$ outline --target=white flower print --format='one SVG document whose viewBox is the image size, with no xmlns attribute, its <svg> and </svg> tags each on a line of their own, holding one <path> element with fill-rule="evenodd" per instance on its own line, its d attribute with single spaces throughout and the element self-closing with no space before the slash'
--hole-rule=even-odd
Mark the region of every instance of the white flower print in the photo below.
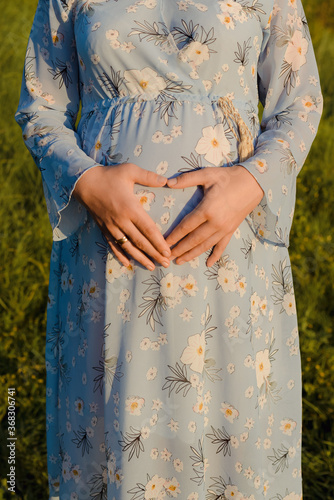
<svg viewBox="0 0 334 500">
<path fill-rule="evenodd" d="M 220 267 L 218 271 L 218 275 L 217 280 L 220 285 L 222 289 L 225 293 L 230 292 L 234 292 L 236 289 L 236 284 L 235 271 L 232 270 L 225 267 Z"/>
<path fill-rule="evenodd" d="M 237 449 L 239 446 L 239 441 L 237 437 L 232 435 L 231 438 L 231 446 L 235 449 Z"/>
<path fill-rule="evenodd" d="M 254 471 L 250 468 L 252 467 L 248 467 L 247 469 L 244 469 L 244 476 L 248 479 L 252 479 L 253 475 L 254 475 Z"/>
<path fill-rule="evenodd" d="M 295 297 L 293 293 L 285 293 L 284 296 L 282 304 L 283 307 L 288 316 L 294 315 L 296 314 L 296 310 Z"/>
<path fill-rule="evenodd" d="M 145 404 L 145 399 L 137 396 L 130 396 L 126 399 L 125 404 L 125 409 L 132 415 L 138 416 L 141 415 L 141 412 Z"/>
<path fill-rule="evenodd" d="M 209 49 L 208 45 L 202 43 L 198 41 L 193 41 L 187 45 L 183 53 L 186 59 L 189 63 L 195 67 L 201 65 L 205 61 L 209 60 L 210 56 Z"/>
<path fill-rule="evenodd" d="M 205 111 L 205 107 L 201 104 L 199 103 L 193 108 L 196 113 L 197 114 L 202 116 Z"/>
<path fill-rule="evenodd" d="M 217 14 L 218 19 L 219 19 L 224 26 L 228 29 L 230 29 L 234 30 L 235 26 L 235 23 L 231 15 L 226 11 L 221 14 Z"/>
<path fill-rule="evenodd" d="M 72 478 L 71 473 L 71 464 L 69 461 L 65 460 L 62 465 L 62 476 L 65 483 L 69 481 Z"/>
<path fill-rule="evenodd" d="M 71 476 L 74 480 L 76 484 L 77 483 L 80 481 L 81 474 L 82 472 L 79 466 L 80 465 L 73 465 L 71 471 Z"/>
<path fill-rule="evenodd" d="M 150 420 L 150 426 L 152 427 L 156 425 L 158 421 L 158 414 L 156 413 L 154 414 L 153 414 Z"/>
<path fill-rule="evenodd" d="M 155 199 L 155 194 L 152 192 L 147 191 L 149 190 L 140 190 L 136 192 L 136 196 L 138 199 L 141 205 L 144 209 L 145 211 L 149 211 L 151 208 L 151 206 Z"/>
<path fill-rule="evenodd" d="M 186 308 L 184 308 L 183 312 L 179 314 L 179 315 L 183 320 L 188 322 L 193 318 L 193 314 L 192 311 L 191 311 Z"/>
<path fill-rule="evenodd" d="M 247 432 L 242 432 L 244 433 L 240 434 L 240 442 L 244 442 L 248 440 L 247 439 L 249 438 L 249 433 Z"/>
<path fill-rule="evenodd" d="M 172 418 L 168 424 L 168 428 L 169 427 L 171 431 L 176 432 L 179 428 L 179 423 L 173 419 Z"/>
<path fill-rule="evenodd" d="M 182 130 L 182 126 L 180 125 L 178 126 L 174 125 L 171 131 L 171 135 L 174 139 L 175 138 L 182 135 L 183 134 Z"/>
<path fill-rule="evenodd" d="M 153 134 L 152 138 L 152 142 L 157 144 L 161 142 L 162 142 L 164 135 L 161 131 L 157 131 Z M 164 170 L 158 170 L 162 163 L 164 164 L 167 162 L 160 162 L 157 168 L 157 173 L 162 175 L 166 172 L 167 168 Z"/>
<path fill-rule="evenodd" d="M 164 175 L 166 172 L 168 168 L 168 162 L 166 161 L 161 161 L 156 168 L 156 172 L 160 175 Z"/>
<path fill-rule="evenodd" d="M 160 452 L 160 457 L 163 461 L 168 462 L 166 461 L 170 461 L 172 455 L 173 454 L 169 452 L 167 448 L 163 448 L 165 449 Z"/>
<path fill-rule="evenodd" d="M 162 225 L 164 225 L 168 223 L 170 217 L 170 213 L 169 212 L 165 212 L 160 218 L 160 221 Z"/>
<path fill-rule="evenodd" d="M 294 420 L 287 418 L 282 420 L 281 421 L 280 430 L 286 435 L 291 436 L 297 425 L 297 424 Z"/>
<path fill-rule="evenodd" d="M 140 343 L 140 349 L 143 350 L 148 350 L 151 346 L 151 340 L 147 337 L 145 337 Z"/>
<path fill-rule="evenodd" d="M 194 277 L 190 274 L 188 276 L 184 278 L 180 281 L 180 285 L 182 289 L 185 294 L 193 297 L 195 296 L 197 291 L 198 291 L 197 283 Z"/>
<path fill-rule="evenodd" d="M 306 62 L 306 55 L 308 48 L 308 44 L 307 40 L 303 37 L 302 32 L 298 30 L 296 30 L 290 40 L 287 48 L 285 54 L 285 59 L 288 64 L 291 64 L 292 71 L 298 71 Z"/>
<path fill-rule="evenodd" d="M 255 488 L 257 489 L 259 488 L 261 484 L 261 480 L 260 476 L 256 476 L 254 479 L 253 483 Z"/>
<path fill-rule="evenodd" d="M 141 145 L 137 145 L 134 150 L 134 155 L 135 157 L 139 157 L 142 152 L 142 147 Z"/>
<path fill-rule="evenodd" d="M 164 200 L 163 207 L 166 207 L 170 209 L 175 203 L 175 198 L 171 195 L 167 196 L 164 196 Z"/>
<path fill-rule="evenodd" d="M 122 274 L 122 268 L 118 260 L 114 258 L 112 254 L 108 254 L 106 265 L 106 279 L 109 283 L 113 283 L 115 279 L 119 278 Z"/>
<path fill-rule="evenodd" d="M 100 56 L 98 54 L 94 54 L 91 56 L 91 60 L 94 65 L 97 65 L 100 61 Z"/>
<path fill-rule="evenodd" d="M 197 426 L 195 422 L 194 421 L 190 421 L 188 425 L 188 430 L 192 433 L 194 433 L 196 430 Z"/>
<path fill-rule="evenodd" d="M 241 297 L 243 297 L 246 292 L 247 285 L 245 277 L 241 277 L 236 283 L 236 289 L 240 296 Z"/>
<path fill-rule="evenodd" d="M 180 485 L 178 481 L 177 481 L 175 477 L 174 477 L 171 479 L 165 481 L 164 486 L 166 490 L 168 495 L 174 498 L 176 498 L 180 492 Z"/>
<path fill-rule="evenodd" d="M 247 418 L 247 420 L 245 426 L 246 428 L 250 430 L 251 429 L 254 427 L 254 419 L 251 418 Z"/>
<path fill-rule="evenodd" d="M 173 140 L 173 139 L 172 135 L 168 134 L 169 135 L 165 135 L 163 138 L 163 143 L 166 144 L 171 144 Z"/>
<path fill-rule="evenodd" d="M 160 76 L 152 69 L 148 67 L 141 70 L 128 70 L 124 72 L 124 77 L 126 80 L 127 84 L 130 94 L 136 95 L 137 94 L 149 94 L 153 96 L 157 96 L 166 86 L 165 80 Z"/>
<path fill-rule="evenodd" d="M 188 7 L 187 0 L 182 0 L 178 2 L 177 3 L 180 11 L 187 11 L 188 9 Z"/>
<path fill-rule="evenodd" d="M 202 129 L 202 138 L 200 138 L 195 148 L 195 150 L 198 154 L 202 154 L 206 160 L 216 166 L 221 165 L 224 161 L 228 160 L 228 156 L 230 152 L 230 145 L 225 135 L 224 128 L 223 124 L 218 124 L 213 127 L 209 126 Z"/>
<path fill-rule="evenodd" d="M 106 32 L 106 38 L 109 40 L 116 40 L 118 38 L 119 34 L 119 32 L 118 31 L 114 29 L 111 29 Z"/>
<path fill-rule="evenodd" d="M 229 374 L 230 374 L 234 373 L 235 369 L 235 365 L 233 363 L 229 363 L 227 366 L 227 370 Z"/>
<path fill-rule="evenodd" d="M 225 403 L 221 403 L 221 407 L 220 410 L 224 415 L 227 420 L 231 423 L 233 423 L 236 418 L 238 418 L 239 414 L 239 411 L 232 405 L 228 403 L 224 402 Z"/>
<path fill-rule="evenodd" d="M 183 470 L 183 463 L 180 459 L 176 458 L 178 459 L 174 459 L 173 462 L 174 470 L 175 468 L 176 472 L 182 472 Z"/>
<path fill-rule="evenodd" d="M 195 405 L 193 405 L 193 410 L 194 412 L 199 414 L 203 414 L 205 409 L 204 402 L 204 400 L 202 396 L 197 396 L 197 400 Z"/>
<path fill-rule="evenodd" d="M 205 332 L 202 332 L 202 334 L 198 334 L 188 337 L 188 346 L 184 350 L 180 358 L 183 363 L 190 365 L 190 369 L 199 373 L 202 373 L 204 365 L 205 347 Z"/>
<path fill-rule="evenodd" d="M 154 401 L 153 399 L 153 403 L 151 409 L 154 410 L 158 411 L 162 408 L 163 404 L 159 399 L 155 399 Z"/>
<path fill-rule="evenodd" d="M 229 500 L 242 500 L 243 498 L 243 497 L 242 493 L 238 490 L 237 486 L 233 485 L 227 485 L 225 490 L 224 493 L 225 498 Z"/>
<path fill-rule="evenodd" d="M 267 160 L 258 158 L 254 161 L 251 162 L 261 174 L 266 172 L 268 170 L 268 166 L 266 161 Z"/>
<path fill-rule="evenodd" d="M 301 500 L 301 496 L 300 495 L 295 493 L 296 492 L 293 492 L 289 494 L 284 497 L 283 496 L 283 500 Z"/>
<path fill-rule="evenodd" d="M 78 413 L 79 415 L 83 415 L 84 403 L 84 402 L 81 398 L 77 398 L 75 401 L 75 409 Z"/>
<path fill-rule="evenodd" d="M 159 498 L 161 491 L 163 491 L 165 480 L 164 478 L 157 475 L 157 474 L 153 476 L 153 478 L 146 484 L 145 489 L 145 497 L 144 495 L 145 500 L 149 500 Z"/>
<path fill-rule="evenodd" d="M 180 281 L 181 283 L 181 278 L 178 276 L 174 276 L 173 273 L 168 273 L 166 276 L 161 279 L 160 284 L 160 291 L 161 295 L 165 298 L 175 298 L 176 295 L 179 289 Z"/>
<path fill-rule="evenodd" d="M 152 367 L 147 371 L 146 378 L 146 379 L 150 381 L 155 379 L 158 371 L 156 367 Z"/>
<path fill-rule="evenodd" d="M 262 386 L 266 381 L 270 373 L 271 367 L 269 356 L 269 349 L 266 349 L 262 351 L 259 351 L 256 353 L 255 364 L 257 384 L 258 388 L 261 388 Z"/>
<path fill-rule="evenodd" d="M 125 42 L 121 44 L 121 50 L 126 51 L 124 52 L 129 53 L 136 48 L 132 42 Z"/>
<path fill-rule="evenodd" d="M 254 392 L 254 388 L 253 386 L 249 386 L 246 390 L 245 392 L 245 396 L 246 398 L 250 398 L 252 397 Z"/>
</svg>

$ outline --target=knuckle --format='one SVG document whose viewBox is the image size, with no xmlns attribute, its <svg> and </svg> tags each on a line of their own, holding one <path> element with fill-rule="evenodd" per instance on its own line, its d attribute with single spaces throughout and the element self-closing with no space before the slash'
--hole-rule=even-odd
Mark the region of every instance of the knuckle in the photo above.
<svg viewBox="0 0 334 500">
<path fill-rule="evenodd" d="M 123 170 L 126 170 L 126 174 L 130 176 L 130 177 L 134 177 L 134 176 L 138 175 L 138 169 L 137 165 L 136 165 L 132 163 L 128 163 L 126 164 L 122 164 L 127 167 Z"/>
<path fill-rule="evenodd" d="M 210 206 L 205 208 L 204 213 L 205 217 L 209 220 L 215 219 L 216 215 L 217 215 L 214 209 Z"/>
<path fill-rule="evenodd" d="M 148 224 L 147 224 L 143 226 L 143 232 L 145 235 L 146 236 L 151 239 L 155 234 L 156 232 L 156 228 Z"/>
<path fill-rule="evenodd" d="M 145 245 L 144 243 L 140 238 L 136 237 L 132 242 L 133 245 L 138 249 L 142 251 L 145 251 Z"/>
</svg>

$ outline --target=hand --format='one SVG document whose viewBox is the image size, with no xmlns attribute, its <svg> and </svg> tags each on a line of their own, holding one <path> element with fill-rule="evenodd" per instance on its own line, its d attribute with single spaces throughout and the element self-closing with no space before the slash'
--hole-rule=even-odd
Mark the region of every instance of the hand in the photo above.
<svg viewBox="0 0 334 500">
<path fill-rule="evenodd" d="M 204 197 L 195 209 L 183 218 L 181 222 L 169 235 L 166 239 L 169 246 L 177 245 L 172 249 L 171 259 L 177 259 L 176 264 L 182 264 L 200 255 L 213 247 L 213 251 L 207 261 L 207 266 L 212 266 L 220 257 L 236 229 L 250 212 L 258 205 L 264 194 L 262 189 L 253 176 L 242 165 L 236 165 L 232 167 L 220 168 L 208 167 L 203 169 L 183 174 L 175 178 L 169 179 L 167 185 L 172 188 L 179 189 L 200 185 L 204 188 Z"/>
<path fill-rule="evenodd" d="M 114 166 L 97 166 L 90 169 L 80 177 L 75 187 L 73 194 L 77 200 L 83 204 L 90 212 L 106 238 L 112 250 L 121 263 L 128 267 L 130 262 L 125 252 L 151 271 L 155 268 L 154 263 L 146 255 L 154 259 L 165 267 L 169 267 L 171 251 L 169 247 L 150 216 L 145 212 L 133 191 L 135 183 L 152 187 L 161 187 L 166 184 L 167 178 L 156 174 L 131 163 Z M 129 239 L 121 246 L 114 241 L 121 238 L 125 235 Z"/>
</svg>

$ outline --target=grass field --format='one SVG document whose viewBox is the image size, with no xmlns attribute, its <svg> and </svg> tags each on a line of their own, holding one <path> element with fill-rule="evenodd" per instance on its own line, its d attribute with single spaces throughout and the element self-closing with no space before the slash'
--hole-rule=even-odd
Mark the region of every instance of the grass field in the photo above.
<svg viewBox="0 0 334 500">
<path fill-rule="evenodd" d="M 6 440 L 7 435 L 6 392 L 8 387 L 15 387 L 17 394 L 17 413 L 16 417 L 17 437 L 17 498 L 28 500 L 48 500 L 45 437 L 45 383 L 44 350 L 46 318 L 45 314 L 51 234 L 38 171 L 23 144 L 20 131 L 13 118 L 17 106 L 26 45 L 36 4 L 36 0 L 24 0 L 20 2 L 4 2 L 2 13 L 0 56 L 2 69 L 0 96 L 2 112 L 0 116 L 0 219 L 1 223 L 0 254 L 1 289 L 0 308 L 1 312 L 0 393 L 0 499 L 15 498 L 6 491 L 6 476 L 8 472 Z M 291 242 L 291 255 L 298 309 L 303 367 L 304 409 L 303 456 L 304 500 L 334 500 L 333 423 L 334 350 L 333 341 L 334 295 L 334 237 L 332 225 L 334 218 L 334 138 L 334 3 L 321 0 L 303 0 L 309 22 L 318 61 L 325 102 L 325 110 L 316 141 L 298 180 L 298 198 Z"/>
</svg>

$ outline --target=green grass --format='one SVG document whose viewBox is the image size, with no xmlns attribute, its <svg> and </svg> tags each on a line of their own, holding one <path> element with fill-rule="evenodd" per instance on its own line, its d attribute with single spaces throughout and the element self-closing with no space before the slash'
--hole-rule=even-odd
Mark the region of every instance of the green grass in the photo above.
<svg viewBox="0 0 334 500">
<path fill-rule="evenodd" d="M 5 478 L 8 471 L 6 440 L 7 435 L 6 398 L 7 387 L 17 387 L 17 498 L 28 500 L 47 500 L 46 446 L 45 439 L 45 383 L 44 350 L 46 319 L 45 314 L 51 234 L 38 170 L 23 145 L 20 130 L 12 118 L 17 106 L 26 45 L 36 4 L 36 0 L 24 0 L 24 2 L 6 2 L 2 9 L 2 42 L 0 49 L 2 68 L 0 98 L 2 112 L 0 118 L 0 186 L 0 218 L 1 222 L 0 243 L 1 296 L 0 301 L 1 318 L 0 391 L 0 499 L 14 498 L 6 490 Z M 334 178 L 332 165 L 334 156 L 334 84 L 333 62 L 334 58 L 334 4 L 323 0 L 303 0 L 320 68 L 322 88 L 325 98 L 325 109 L 319 132 L 311 152 L 298 180 L 298 197 L 290 249 L 298 308 L 303 368 L 304 414 L 303 453 L 304 500 L 332 500 L 334 491 L 333 426 L 334 347 L 333 341 L 334 293 L 334 236 L 331 223 L 334 219 Z"/>
</svg>

